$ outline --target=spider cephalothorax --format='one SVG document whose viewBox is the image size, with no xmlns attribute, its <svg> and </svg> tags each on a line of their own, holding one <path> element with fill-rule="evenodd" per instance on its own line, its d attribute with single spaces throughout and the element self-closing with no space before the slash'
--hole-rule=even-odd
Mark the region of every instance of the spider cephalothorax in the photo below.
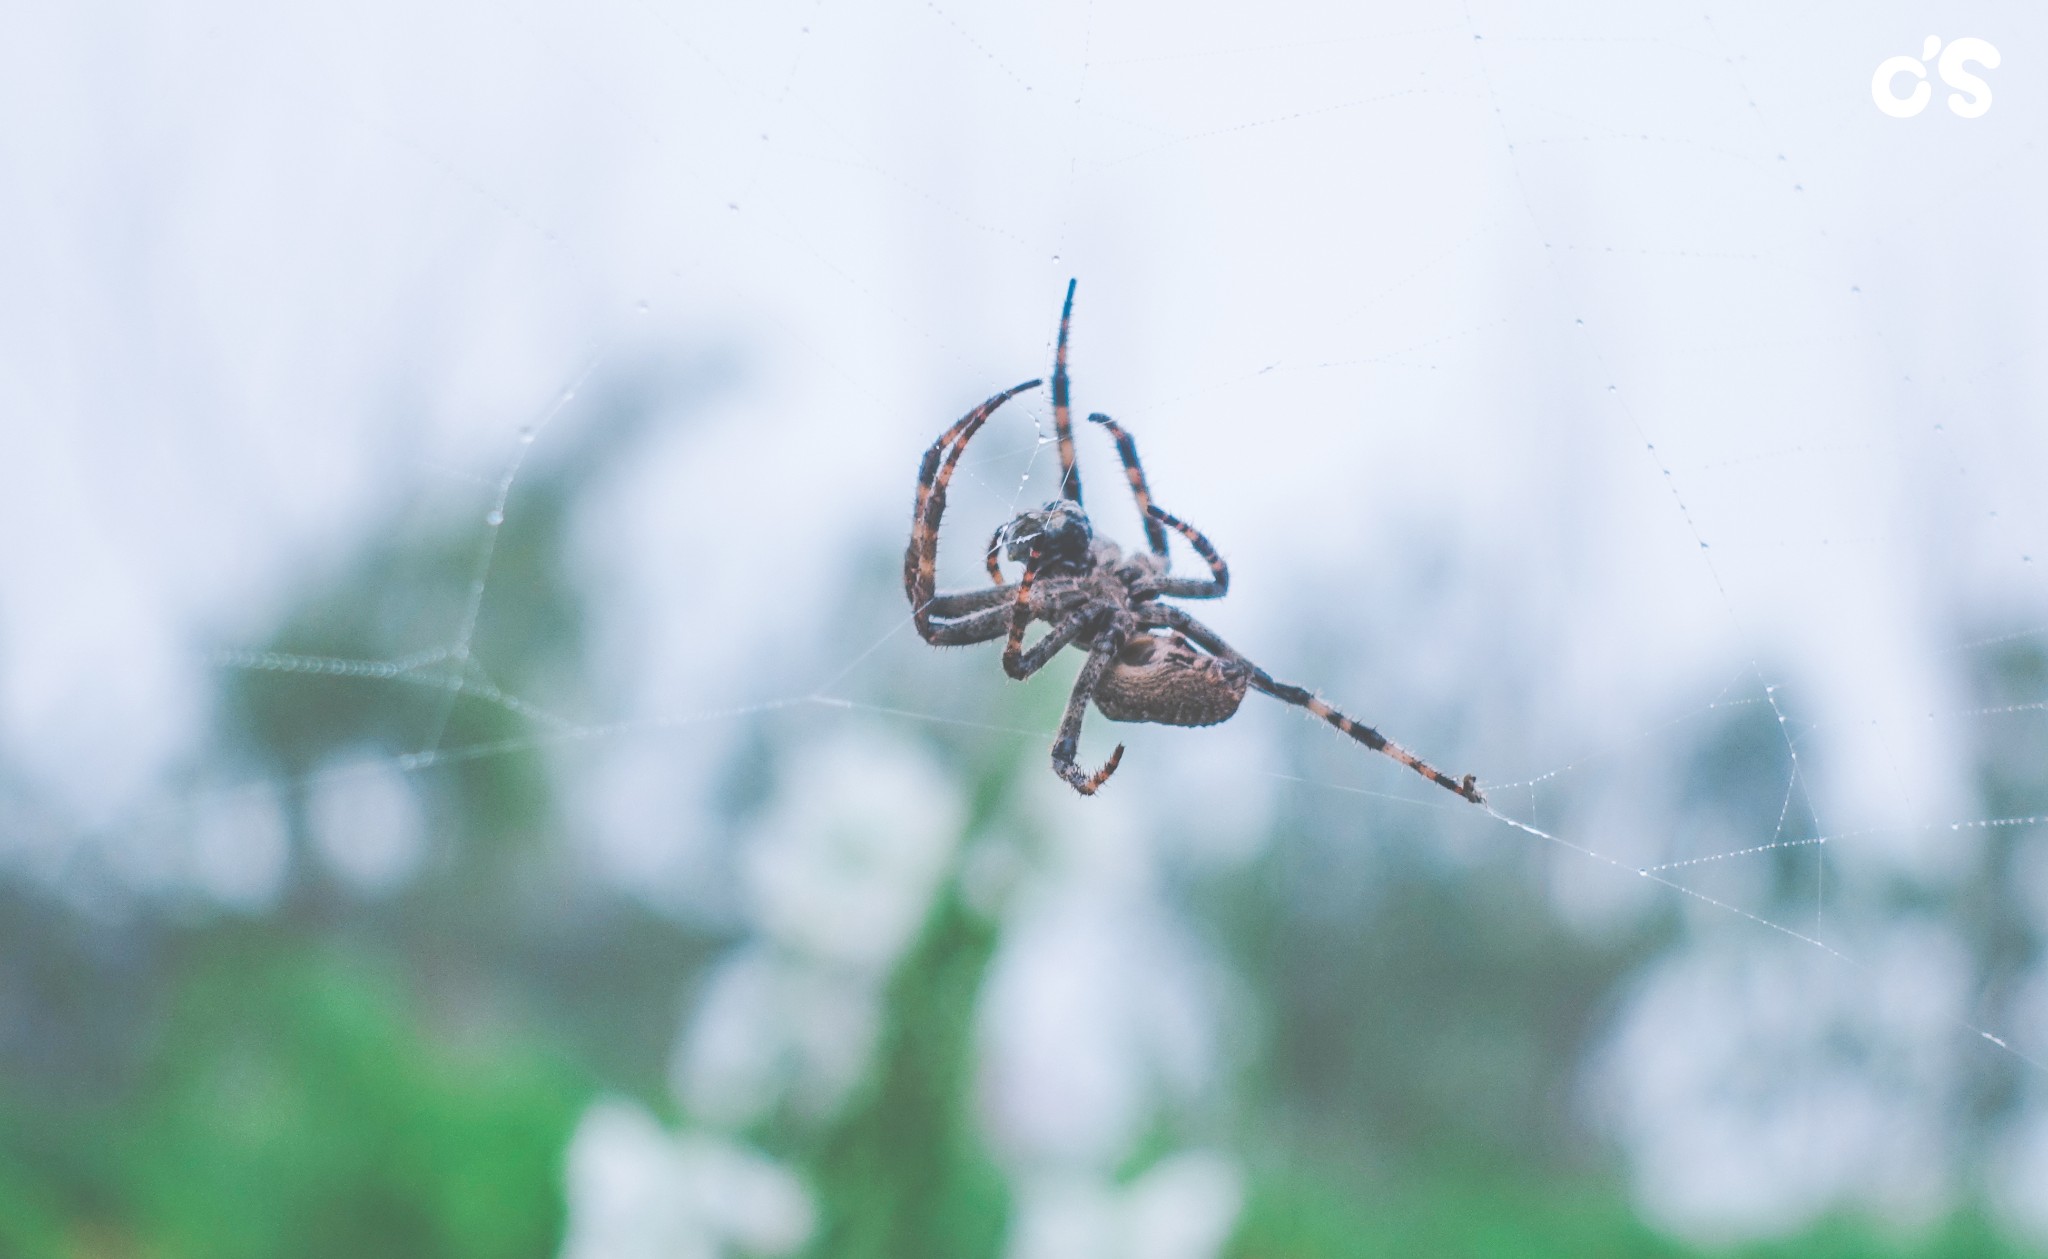
<svg viewBox="0 0 2048 1259">
<path fill-rule="evenodd" d="M 1061 468 L 1062 499 L 1020 513 L 995 531 L 984 554 L 992 585 L 978 590 L 938 594 L 935 575 L 938 534 L 950 479 L 970 439 L 1004 401 L 1041 383 L 1036 379 L 996 394 L 962 417 L 925 451 L 903 573 L 917 631 L 935 646 L 1005 640 L 1004 669 L 1013 678 L 1026 679 L 1069 644 L 1088 650 L 1051 753 L 1055 771 L 1083 794 L 1092 794 L 1113 773 L 1124 751 L 1119 744 L 1102 768 L 1088 775 L 1074 762 L 1080 728 L 1090 700 L 1110 720 L 1188 726 L 1212 725 L 1233 716 L 1250 688 L 1306 709 L 1346 734 L 1471 801 L 1484 802 L 1472 775 L 1454 780 L 1297 686 L 1278 682 L 1167 598 L 1218 598 L 1229 590 L 1228 567 L 1202 533 L 1153 504 L 1132 438 L 1105 414 L 1088 416 L 1111 434 L 1145 526 L 1148 550 L 1126 555 L 1114 541 L 1096 535 L 1084 511 L 1072 440 L 1066 351 L 1075 285 L 1070 281 L 1060 323 L 1053 378 L 1054 413 Z M 1170 576 L 1167 528 L 1182 534 L 1209 567 L 1204 579 Z M 1023 635 L 1034 620 L 1048 624 L 1049 632 L 1027 649 Z M 1025 565 L 1016 583 L 1006 582 L 997 556 Z"/>
<path fill-rule="evenodd" d="M 1089 520 L 1078 504 L 1056 499 L 1040 509 L 1021 512 L 998 531 L 998 539 L 1008 559 L 1025 562 L 1035 550 L 1041 557 L 1041 566 L 1047 568 L 1081 568 L 1089 564 L 1093 532 Z"/>
</svg>

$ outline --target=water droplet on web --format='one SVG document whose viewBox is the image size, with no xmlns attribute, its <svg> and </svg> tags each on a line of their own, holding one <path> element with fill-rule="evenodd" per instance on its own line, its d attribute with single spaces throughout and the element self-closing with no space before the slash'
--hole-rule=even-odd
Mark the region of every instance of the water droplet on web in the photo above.
<svg viewBox="0 0 2048 1259">
<path fill-rule="evenodd" d="M 486 514 L 486 522 L 489 526 L 496 527 L 502 525 L 505 517 L 503 511 L 495 509 Z"/>
<path fill-rule="evenodd" d="M 534 439 L 535 434 L 531 426 L 522 426 L 518 433 L 519 441 L 523 444 L 530 444 Z"/>
<path fill-rule="evenodd" d="M 636 303 L 636 309 L 638 313 L 645 314 L 649 312 L 651 305 L 643 298 Z"/>
<path fill-rule="evenodd" d="M 563 389 L 561 396 L 563 401 L 573 400 L 577 394 L 573 387 Z"/>
</svg>

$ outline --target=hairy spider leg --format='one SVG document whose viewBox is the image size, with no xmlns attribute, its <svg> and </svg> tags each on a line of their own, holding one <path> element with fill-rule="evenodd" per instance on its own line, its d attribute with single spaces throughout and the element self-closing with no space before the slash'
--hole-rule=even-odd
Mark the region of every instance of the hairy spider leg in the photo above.
<svg viewBox="0 0 2048 1259">
<path fill-rule="evenodd" d="M 942 621 L 931 626 L 926 638 L 934 646 L 968 645 L 994 641 L 1003 636 L 1009 625 L 1009 610 L 1007 606 L 996 606 Z"/>
<path fill-rule="evenodd" d="M 1012 586 L 980 587 L 969 591 L 936 593 L 926 605 L 933 618 L 951 619 L 1003 605 L 1007 611 L 1007 604 L 1016 589 Z"/>
<path fill-rule="evenodd" d="M 1008 522 L 998 525 L 990 537 L 985 553 L 985 564 L 993 584 L 1002 587 L 1005 583 L 999 564 L 999 554 L 1005 532 L 1008 527 Z"/>
<path fill-rule="evenodd" d="M 1096 635 L 1089 656 L 1074 684 L 1051 754 L 1055 772 L 1083 795 L 1093 795 L 1118 767 L 1125 747 L 1119 742 L 1105 764 L 1092 775 L 1084 775 L 1074 760 L 1084 714 L 1105 672 L 1121 650 L 1127 637 L 1115 604 L 1097 600 L 1069 614 L 1028 652 L 1022 650 L 1022 638 L 1033 617 L 1029 602 L 1030 591 L 1037 578 L 1043 555 L 1034 549 L 1029 557 L 1010 612 L 1008 638 L 1003 659 L 1005 671 L 1013 678 L 1025 680 L 1082 633 L 1107 619 L 1108 624 Z"/>
<path fill-rule="evenodd" d="M 1126 635 L 1113 623 L 1097 637 L 1071 692 L 1059 732 L 1052 749 L 1052 762 L 1056 773 L 1084 796 L 1093 795 L 1115 771 L 1125 750 L 1119 742 L 1103 766 L 1092 775 L 1084 775 L 1075 761 L 1079 734 L 1087 708 L 1103 676 L 1124 645 Z"/>
<path fill-rule="evenodd" d="M 1106 428 L 1115 440 L 1117 450 L 1141 516 L 1150 550 L 1164 561 L 1170 558 L 1165 531 L 1154 517 L 1150 494 L 1134 441 L 1127 432 L 1109 416 L 1099 412 L 1089 414 L 1089 420 Z"/>
<path fill-rule="evenodd" d="M 1213 654 L 1242 663 L 1251 669 L 1252 686 L 1286 703 L 1304 708 L 1355 740 L 1409 767 L 1426 779 L 1476 804 L 1486 803 L 1473 775 L 1468 774 L 1461 780 L 1453 779 L 1371 728 L 1357 722 L 1322 701 L 1304 688 L 1276 681 L 1261 668 L 1227 645 L 1221 638 L 1182 609 L 1163 604 L 1150 604 L 1138 613 L 1142 623 L 1176 629 Z"/>
<path fill-rule="evenodd" d="M 1078 505 L 1082 503 L 1082 495 L 1072 431 L 1070 398 L 1071 384 L 1067 366 L 1069 331 L 1076 284 L 1076 279 L 1070 279 L 1063 306 L 1058 335 L 1052 382 L 1053 407 L 1061 471 L 1061 491 L 1063 496 Z"/>
<path fill-rule="evenodd" d="M 1023 650 L 1023 637 L 1034 616 L 1030 603 L 1030 592 L 1037 578 L 1042 556 L 1033 550 L 1009 611 L 1008 638 L 1002 660 L 1005 672 L 1015 680 L 1028 679 L 1081 634 L 1116 612 L 1116 605 L 1097 599 L 1076 609 L 1055 623 L 1049 621 L 1049 633 L 1028 651 Z"/>
<path fill-rule="evenodd" d="M 1160 508 L 1147 503 L 1148 520 L 1155 524 L 1162 522 L 1184 536 L 1210 568 L 1210 579 L 1174 578 L 1166 577 L 1145 584 L 1148 594 L 1190 598 L 1220 598 L 1227 593 L 1229 586 L 1229 571 L 1226 563 L 1214 547 L 1199 530 Z"/>
<path fill-rule="evenodd" d="M 923 457 L 917 485 L 912 531 L 904 562 L 905 590 L 912 605 L 914 623 L 920 636 L 932 642 L 931 607 L 936 591 L 935 569 L 938 530 L 951 477 L 971 437 L 996 409 L 1015 395 L 1042 383 L 1035 378 L 994 395 L 962 417 L 930 446 Z"/>
<path fill-rule="evenodd" d="M 1021 680 L 1029 676 L 1029 671 L 1022 668 L 1022 640 L 1032 616 L 1029 602 L 1030 592 L 1036 581 L 1042 554 L 1034 548 L 1030 553 L 1011 605 L 1007 640 L 1003 658 L 1004 671 L 1013 678 Z"/>
</svg>

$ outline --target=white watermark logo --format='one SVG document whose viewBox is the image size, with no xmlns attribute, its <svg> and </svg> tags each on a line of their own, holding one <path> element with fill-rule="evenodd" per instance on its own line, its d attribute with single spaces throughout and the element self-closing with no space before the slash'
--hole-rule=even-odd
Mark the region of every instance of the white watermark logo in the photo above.
<svg viewBox="0 0 2048 1259">
<path fill-rule="evenodd" d="M 1879 63 L 1871 81 L 1872 98 L 1880 111 L 1896 119 L 1918 116 L 1931 102 L 1933 88 L 1927 81 L 1928 63 L 1938 56 L 1937 71 L 1942 82 L 1955 90 L 1947 98 L 1950 110 L 1964 119 L 1981 117 L 1993 104 L 1989 83 L 1965 67 L 1972 62 L 1988 70 L 1999 67 L 2000 54 L 1992 44 L 1982 38 L 1966 37 L 1950 41 L 1945 48 L 1939 36 L 1927 36 L 1920 57 L 1894 56 Z M 1906 96 L 1895 95 L 1895 86 L 1901 75 L 1911 75 L 1916 81 Z"/>
</svg>

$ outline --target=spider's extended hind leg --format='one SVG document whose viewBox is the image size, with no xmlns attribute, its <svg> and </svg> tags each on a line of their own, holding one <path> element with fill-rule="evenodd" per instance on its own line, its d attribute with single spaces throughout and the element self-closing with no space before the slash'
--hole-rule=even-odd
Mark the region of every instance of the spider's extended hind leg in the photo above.
<svg viewBox="0 0 2048 1259">
<path fill-rule="evenodd" d="M 1052 382 L 1052 395 L 1061 474 L 1061 492 L 1063 497 L 1079 505 L 1082 495 L 1071 425 L 1071 383 L 1067 367 L 1069 333 L 1076 281 L 1070 278 L 1063 306 L 1058 335 Z"/>
<path fill-rule="evenodd" d="M 931 622 L 935 585 L 937 539 L 949 482 L 969 440 L 995 410 L 1015 395 L 1042 383 L 1033 379 L 998 393 L 964 415 L 929 447 L 923 458 L 918 479 L 912 529 L 904 560 L 904 580 L 918 634 L 933 642 Z"/>
<path fill-rule="evenodd" d="M 1205 649 L 1217 655 L 1243 663 L 1252 670 L 1251 685 L 1284 702 L 1302 707 L 1357 741 L 1405 765 L 1432 782 L 1472 802 L 1482 804 L 1486 803 L 1473 775 L 1468 774 L 1461 780 L 1451 778 L 1368 726 L 1360 724 L 1331 707 L 1303 688 L 1277 681 L 1186 612 L 1169 605 L 1152 604 L 1138 612 L 1143 623 L 1176 629 Z"/>
<path fill-rule="evenodd" d="M 1152 552 L 1164 561 L 1169 555 L 1166 535 L 1154 513 L 1149 490 L 1134 441 L 1127 432 L 1107 414 L 1093 413 L 1088 417 L 1091 422 L 1104 426 L 1112 436 L 1144 525 L 1148 544 Z"/>
<path fill-rule="evenodd" d="M 1087 708 L 1099 683 L 1125 642 L 1125 632 L 1113 626 L 1098 636 L 1072 690 L 1058 735 L 1052 748 L 1052 763 L 1056 773 L 1082 795 L 1093 795 L 1116 770 L 1125 747 L 1119 743 L 1103 766 L 1091 775 L 1084 773 L 1075 762 L 1079 734 Z"/>
</svg>

